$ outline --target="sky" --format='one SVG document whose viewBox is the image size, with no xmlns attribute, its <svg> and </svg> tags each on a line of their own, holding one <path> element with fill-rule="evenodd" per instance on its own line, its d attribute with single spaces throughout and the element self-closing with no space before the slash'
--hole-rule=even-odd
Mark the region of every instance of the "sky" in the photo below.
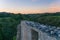
<svg viewBox="0 0 60 40">
<path fill-rule="evenodd" d="M 52 12 L 60 12 L 60 0 L 0 0 L 0 12 L 6 12 L 19 13 L 39 13 Z"/>
</svg>

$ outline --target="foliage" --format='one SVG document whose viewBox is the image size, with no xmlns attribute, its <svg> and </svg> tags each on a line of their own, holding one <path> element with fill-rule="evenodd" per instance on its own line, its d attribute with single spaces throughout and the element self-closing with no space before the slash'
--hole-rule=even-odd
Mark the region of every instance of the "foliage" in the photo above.
<svg viewBox="0 0 60 40">
<path fill-rule="evenodd" d="M 16 40 L 16 36 L 15 38 L 17 32 L 17 28 L 16 30 L 18 24 L 19 24 L 21 20 L 28 20 L 37 22 L 45 24 L 52 25 L 60 27 L 60 12 L 54 13 L 49 13 L 37 14 L 16 14 L 12 13 L 0 12 L 0 40 Z"/>
<path fill-rule="evenodd" d="M 56 12 L 58 13 L 51 13 L 39 14 L 28 14 L 24 15 L 23 19 L 24 18 L 26 20 L 28 20 L 38 22 L 44 24 L 56 26 L 58 26 L 59 28 L 60 24 L 60 12 Z"/>
<path fill-rule="evenodd" d="M 16 29 L 18 24 L 19 24 L 21 19 L 21 15 L 19 14 L 10 14 L 4 13 L 6 14 L 1 13 L 3 14 L 0 14 L 1 15 L 0 18 L 0 40 L 13 40 L 13 38 L 16 34 L 17 33 L 17 29 Z"/>
<path fill-rule="evenodd" d="M 14 35 L 13 40 L 16 40 L 16 36 L 15 37 Z"/>
</svg>

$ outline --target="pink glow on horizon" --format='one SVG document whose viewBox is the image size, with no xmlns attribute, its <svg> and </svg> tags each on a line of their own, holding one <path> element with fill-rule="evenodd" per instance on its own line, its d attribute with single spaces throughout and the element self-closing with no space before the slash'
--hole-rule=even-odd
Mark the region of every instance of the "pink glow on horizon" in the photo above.
<svg viewBox="0 0 60 40">
<path fill-rule="evenodd" d="M 29 9 L 31 10 L 26 9 L 28 10 L 24 9 L 26 10 L 22 10 L 20 9 L 21 10 L 11 9 L 0 9 L 0 12 L 7 12 L 18 13 L 24 13 L 22 14 L 27 13 L 40 13 L 51 12 L 60 12 L 60 7 L 49 7 L 51 8 L 40 10 L 41 9 L 37 10 L 35 10 Z"/>
<path fill-rule="evenodd" d="M 46 5 L 45 4 L 42 4 L 40 3 L 40 4 L 38 3 L 38 1 L 40 1 L 41 2 L 40 0 L 28 0 L 28 1 L 26 1 L 26 4 L 24 3 L 24 0 L 23 3 L 20 3 L 19 1 L 20 1 L 20 0 L 17 1 L 17 0 L 15 0 L 15 2 L 11 0 L 11 2 L 9 0 L 0 0 L 0 12 L 12 12 L 12 13 L 23 13 L 24 14 L 24 13 L 45 13 L 45 12 L 60 12 L 60 0 L 55 0 L 50 3 L 50 4 L 47 5 L 47 4 Z M 32 1 L 31 3 L 28 3 L 28 2 Z M 45 3 L 48 2 L 47 0 Z M 9 4 L 8 2 L 10 2 Z M 18 4 L 16 4 L 17 2 Z M 34 5 L 32 5 L 33 3 Z M 21 1 L 22 2 L 22 0 Z M 49 1 L 51 1 L 49 0 Z M 11 3 L 11 2 L 13 2 Z M 19 2 L 19 3 L 18 2 Z M 36 2 L 37 2 L 37 3 Z M 27 3 L 28 3 L 28 4 Z M 35 4 L 34 4 L 35 3 Z M 38 3 L 38 4 L 37 4 Z M 16 5 L 15 4 L 16 4 Z M 39 5 L 38 4 L 39 4 Z M 40 4 L 41 4 L 41 5 Z M 44 5 L 45 5 L 45 6 Z"/>
</svg>

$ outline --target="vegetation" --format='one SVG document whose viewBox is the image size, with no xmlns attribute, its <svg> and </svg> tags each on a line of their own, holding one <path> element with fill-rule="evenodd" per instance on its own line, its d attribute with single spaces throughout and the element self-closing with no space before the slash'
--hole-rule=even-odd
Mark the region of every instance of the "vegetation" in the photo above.
<svg viewBox="0 0 60 40">
<path fill-rule="evenodd" d="M 20 14 L 9 14 L 4 12 L 0 14 L 1 15 L 0 18 L 0 40 L 13 40 L 13 37 L 16 36 L 17 29 L 16 29 L 18 24 L 20 23 L 21 18 Z M 4 15 L 4 13 L 5 13 L 5 14 Z"/>
<path fill-rule="evenodd" d="M 59 27 L 60 25 L 60 13 L 58 12 L 56 13 L 51 13 L 39 14 L 30 14 L 24 15 L 23 19 L 33 21 L 38 22 L 42 24 L 43 24 L 47 25 L 45 24 L 55 26 Z"/>
<path fill-rule="evenodd" d="M 60 12 L 55 13 L 51 13 L 39 14 L 22 14 L 18 13 L 20 14 L 8 13 L 4 12 L 0 12 L 0 40 L 16 40 L 16 37 L 17 29 L 16 29 L 18 24 L 19 24 L 21 20 L 26 20 L 38 22 L 43 24 L 52 25 L 59 27 L 60 27 Z"/>
</svg>

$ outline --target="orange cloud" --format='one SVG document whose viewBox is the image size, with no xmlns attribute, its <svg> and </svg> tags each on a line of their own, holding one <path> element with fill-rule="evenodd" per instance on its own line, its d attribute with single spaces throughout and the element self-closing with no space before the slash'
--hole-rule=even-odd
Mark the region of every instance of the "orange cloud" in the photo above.
<svg viewBox="0 0 60 40">
<path fill-rule="evenodd" d="M 32 0 L 34 2 L 39 0 Z"/>
<path fill-rule="evenodd" d="M 60 12 L 60 7 L 51 7 L 46 11 L 51 12 Z"/>
<path fill-rule="evenodd" d="M 2 12 L 8 12 L 19 13 L 24 13 L 22 14 L 26 13 L 24 14 L 29 13 L 40 13 L 44 12 L 44 10 L 38 9 L 14 9 L 8 8 L 10 9 L 4 8 L 2 9 L 1 7 L 0 10 Z"/>
<path fill-rule="evenodd" d="M 48 12 L 60 12 L 60 0 L 56 0 L 55 2 L 51 3 L 48 9 Z"/>
</svg>

